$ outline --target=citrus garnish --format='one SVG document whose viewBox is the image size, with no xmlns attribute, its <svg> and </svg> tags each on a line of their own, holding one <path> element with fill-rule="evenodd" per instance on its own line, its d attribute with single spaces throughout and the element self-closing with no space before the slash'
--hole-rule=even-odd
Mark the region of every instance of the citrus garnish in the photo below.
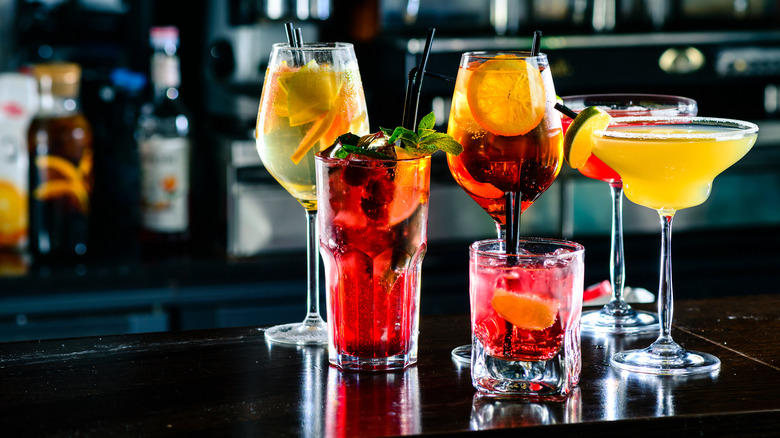
<svg viewBox="0 0 780 438">
<path fill-rule="evenodd" d="M 496 288 L 492 299 L 491 304 L 495 311 L 503 318 L 515 326 L 527 330 L 542 330 L 554 324 L 558 310 L 558 305 L 554 300 L 546 299 L 533 295 L 518 295 L 507 291 L 501 288 Z"/>
<path fill-rule="evenodd" d="M 287 104 L 290 126 L 297 126 L 314 121 L 319 117 L 330 111 L 339 92 L 340 85 L 335 72 L 320 66 L 312 59 L 298 71 L 287 77 L 284 86 L 287 91 Z"/>
<path fill-rule="evenodd" d="M 543 80 L 538 68 L 513 55 L 501 55 L 484 63 L 473 72 L 467 87 L 467 98 L 472 115 L 479 125 L 491 133 L 504 136 L 515 136 L 527 133 L 540 123 L 545 114 L 545 94 Z"/>
<path fill-rule="evenodd" d="M 50 200 L 56 198 L 70 196 L 76 203 L 82 212 L 88 212 L 89 202 L 89 196 L 83 185 L 79 183 L 62 179 L 44 182 L 35 189 L 34 194 L 35 198 L 42 201 Z"/>
<path fill-rule="evenodd" d="M 579 168 L 585 165 L 592 153 L 592 135 L 594 131 L 606 129 L 609 125 L 612 117 L 605 111 L 595 106 L 591 106 L 586 108 L 579 113 L 568 128 L 564 137 L 564 156 L 566 160 L 572 168 Z"/>
<path fill-rule="evenodd" d="M 388 210 L 388 224 L 392 226 L 410 217 L 413 212 L 423 203 L 429 195 L 429 191 L 424 188 L 425 183 L 429 170 L 430 161 L 424 160 L 420 160 L 415 163 L 407 162 L 400 163 L 395 168 L 395 175 L 394 182 L 395 192 Z"/>
</svg>

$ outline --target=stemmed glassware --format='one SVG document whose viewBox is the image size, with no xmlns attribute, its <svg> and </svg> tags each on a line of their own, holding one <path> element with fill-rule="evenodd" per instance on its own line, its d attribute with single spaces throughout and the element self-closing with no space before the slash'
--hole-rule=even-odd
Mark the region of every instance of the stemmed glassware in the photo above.
<svg viewBox="0 0 780 438">
<path fill-rule="evenodd" d="M 619 174 L 593 154 L 579 170 L 584 176 L 609 183 L 612 204 L 610 264 L 611 301 L 598 310 L 584 313 L 581 320 L 582 331 L 622 334 L 637 334 L 658 331 L 658 317 L 653 313 L 635 310 L 625 300 L 625 264 L 624 260 L 622 214 L 623 183 Z M 696 116 L 698 108 L 696 101 L 689 98 L 677 96 L 645 94 L 593 94 L 585 95 L 563 96 L 563 105 L 578 113 L 589 106 L 598 106 L 614 117 L 633 116 L 662 116 L 666 117 L 685 116 Z M 564 132 L 573 120 L 564 116 L 562 121 Z"/>
<path fill-rule="evenodd" d="M 317 210 L 314 155 L 334 142 L 338 135 L 350 132 L 360 135 L 367 134 L 369 129 L 364 93 L 353 46 L 348 43 L 314 43 L 293 47 L 285 42 L 273 45 L 264 82 L 256 129 L 256 145 L 263 164 L 270 173 L 306 210 L 308 238 L 307 243 L 308 270 L 307 315 L 303 322 L 275 326 L 265 330 L 265 338 L 272 342 L 301 345 L 311 344 L 327 345 L 327 326 L 319 313 L 319 258 L 316 219 Z"/>
<path fill-rule="evenodd" d="M 646 349 L 619 352 L 612 356 L 610 364 L 619 369 L 661 375 L 684 375 L 715 372 L 720 368 L 720 360 L 709 354 L 685 350 L 672 339 L 671 332 L 673 305 L 671 250 L 671 229 L 673 216 L 678 210 L 702 204 L 708 198 L 714 178 L 742 158 L 756 142 L 758 127 L 754 124 L 737 120 L 695 117 L 633 117 L 613 119 L 607 130 L 596 130 L 592 137 L 593 147 L 592 152 L 621 176 L 627 198 L 635 203 L 656 210 L 660 216 L 662 229 L 661 265 L 658 299 L 658 311 L 660 323 L 660 336 Z"/>
<path fill-rule="evenodd" d="M 552 184 L 561 169 L 563 154 L 560 118 L 554 107 L 556 96 L 547 58 L 542 52 L 534 56 L 533 52 L 469 52 L 462 55 L 457 76 L 449 120 L 448 133 L 464 147 L 462 154 L 446 156 L 454 180 L 495 220 L 499 239 L 505 239 L 508 226 L 517 227 L 519 222 L 511 223 L 507 220 L 515 201 L 521 203 L 516 212 L 522 213 Z M 470 363 L 471 345 L 462 345 L 452 351 L 453 358 L 462 363 Z"/>
</svg>

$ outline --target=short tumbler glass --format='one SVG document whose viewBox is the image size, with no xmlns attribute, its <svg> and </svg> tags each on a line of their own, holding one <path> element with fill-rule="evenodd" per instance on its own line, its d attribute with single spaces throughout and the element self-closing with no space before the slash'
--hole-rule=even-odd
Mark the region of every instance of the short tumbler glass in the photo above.
<svg viewBox="0 0 780 438">
<path fill-rule="evenodd" d="M 544 238 L 520 239 L 520 249 L 517 254 L 506 254 L 503 240 L 494 239 L 474 242 L 470 247 L 470 260 L 469 267 L 472 343 L 471 375 L 474 387 L 483 394 L 497 396 L 515 396 L 536 399 L 563 399 L 579 381 L 581 366 L 580 323 L 584 276 L 584 247 L 578 243 Z"/>
</svg>

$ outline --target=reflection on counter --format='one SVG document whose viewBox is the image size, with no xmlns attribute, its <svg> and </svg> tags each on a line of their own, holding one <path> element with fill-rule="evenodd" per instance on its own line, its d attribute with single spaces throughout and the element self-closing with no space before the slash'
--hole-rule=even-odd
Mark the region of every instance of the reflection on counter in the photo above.
<svg viewBox="0 0 780 438">
<path fill-rule="evenodd" d="M 396 436 L 422 433 L 420 418 L 420 392 L 417 367 L 413 366 L 401 372 L 375 373 L 344 373 L 333 367 L 328 367 L 328 377 L 326 398 L 325 435 L 332 437 L 351 437 L 359 433 L 366 436 Z"/>
<path fill-rule="evenodd" d="M 508 428 L 573 423 L 580 422 L 582 413 L 581 398 L 581 391 L 579 387 L 574 387 L 564 400 L 559 402 L 526 400 L 507 398 L 499 398 L 482 395 L 478 393 L 473 396 L 471 418 L 471 430 L 486 430 L 500 428 Z"/>
</svg>

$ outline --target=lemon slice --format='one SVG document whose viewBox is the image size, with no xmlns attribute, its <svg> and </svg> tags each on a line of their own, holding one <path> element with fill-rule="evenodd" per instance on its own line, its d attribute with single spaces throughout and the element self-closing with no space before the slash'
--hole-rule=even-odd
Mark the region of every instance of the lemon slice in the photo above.
<svg viewBox="0 0 780 438">
<path fill-rule="evenodd" d="M 314 121 L 332 108 L 339 91 L 339 86 L 335 72 L 320 66 L 312 59 L 297 72 L 289 76 L 286 80 L 283 88 L 287 89 L 287 104 L 290 126 L 297 126 Z"/>
<path fill-rule="evenodd" d="M 511 293 L 501 288 L 495 289 L 491 304 L 494 309 L 500 316 L 515 326 L 527 330 L 541 330 L 549 327 L 554 324 L 558 310 L 558 305 L 554 300 L 546 299 L 533 295 L 519 295 Z"/>
<path fill-rule="evenodd" d="M 484 63 L 473 72 L 467 86 L 467 99 L 472 115 L 479 125 L 491 133 L 504 136 L 515 136 L 527 133 L 540 123 L 545 114 L 545 94 L 542 76 L 538 68 L 513 55 L 502 55 Z"/>
<path fill-rule="evenodd" d="M 606 129 L 609 125 L 612 117 L 605 111 L 595 106 L 591 106 L 586 108 L 579 113 L 568 128 L 564 137 L 564 156 L 566 160 L 572 168 L 579 168 L 585 165 L 592 153 L 592 136 L 594 131 Z"/>
</svg>

